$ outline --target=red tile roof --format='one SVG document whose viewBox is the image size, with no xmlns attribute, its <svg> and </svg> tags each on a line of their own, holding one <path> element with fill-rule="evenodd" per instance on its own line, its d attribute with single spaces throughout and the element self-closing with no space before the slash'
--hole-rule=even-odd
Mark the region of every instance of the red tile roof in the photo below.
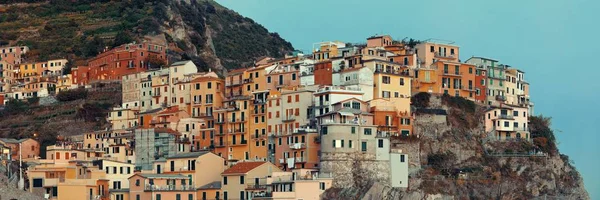
<svg viewBox="0 0 600 200">
<path fill-rule="evenodd" d="M 179 112 L 179 107 L 177 106 L 173 106 L 166 108 L 166 109 L 159 113 L 157 114 L 160 115 L 171 114 Z"/>
<path fill-rule="evenodd" d="M 267 162 L 240 162 L 242 163 L 238 163 L 230 168 L 224 171 L 222 174 L 241 174 L 246 173 L 266 163 Z"/>
</svg>

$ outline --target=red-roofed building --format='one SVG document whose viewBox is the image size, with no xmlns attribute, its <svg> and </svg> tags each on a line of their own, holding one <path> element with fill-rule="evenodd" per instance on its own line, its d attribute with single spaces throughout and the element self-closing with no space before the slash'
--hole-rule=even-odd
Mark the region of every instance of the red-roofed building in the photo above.
<svg viewBox="0 0 600 200">
<path fill-rule="evenodd" d="M 221 189 L 223 192 L 224 199 L 252 199 L 253 192 L 262 190 L 266 191 L 266 187 L 260 184 L 261 179 L 264 179 L 272 174 L 272 172 L 283 172 L 276 166 L 269 162 L 241 162 L 236 164 L 222 173 Z"/>
</svg>

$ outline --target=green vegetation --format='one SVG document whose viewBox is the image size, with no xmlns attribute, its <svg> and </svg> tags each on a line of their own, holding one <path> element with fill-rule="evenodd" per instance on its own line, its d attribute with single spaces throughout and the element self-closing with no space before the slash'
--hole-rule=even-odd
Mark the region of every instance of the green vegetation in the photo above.
<svg viewBox="0 0 600 200">
<path fill-rule="evenodd" d="M 476 104 L 472 101 L 462 97 L 451 96 L 445 93 L 442 97 L 442 102 L 450 107 L 458 109 L 465 111 L 469 113 L 474 113 L 476 109 Z"/>
<path fill-rule="evenodd" d="M 87 98 L 88 94 L 87 90 L 80 88 L 81 89 L 77 89 L 64 91 L 59 92 L 56 96 L 56 99 L 59 101 L 65 102 L 66 101 L 71 101 L 79 99 L 83 99 Z"/>
<path fill-rule="evenodd" d="M 556 144 L 556 139 L 553 130 L 550 128 L 551 124 L 551 118 L 540 115 L 541 116 L 530 116 L 529 121 L 530 133 L 534 143 L 539 149 L 552 155 L 557 155 L 558 151 Z"/>
<path fill-rule="evenodd" d="M 434 169 L 439 171 L 446 170 L 450 169 L 454 167 L 454 163 L 456 159 L 456 155 L 453 153 L 449 151 L 445 152 L 440 152 L 429 154 L 427 158 L 428 164 L 429 165 Z"/>
<path fill-rule="evenodd" d="M 421 92 L 411 97 L 411 104 L 418 108 L 428 108 L 431 95 L 432 94 L 425 92 Z"/>
<path fill-rule="evenodd" d="M 105 49 L 138 40 L 147 35 L 165 35 L 168 42 L 172 42 L 185 51 L 176 53 L 169 52 L 172 58 L 193 60 L 201 68 L 205 69 L 214 66 L 219 59 L 225 68 L 235 68 L 251 65 L 255 58 L 262 56 L 280 57 L 293 49 L 290 43 L 284 40 L 276 33 L 271 33 L 259 24 L 211 1 L 192 1 L 188 4 L 184 1 L 150 0 L 111 1 L 107 0 L 53 0 L 49 1 L 33 0 L 8 0 L 7 3 L 36 3 L 9 6 L 5 12 L 0 13 L 0 45 L 28 45 L 32 50 L 26 58 L 31 61 L 59 58 L 66 58 L 73 62 L 87 60 Z M 177 40 L 162 31 L 177 28 L 173 25 L 183 25 L 186 29 L 188 41 Z"/>
</svg>

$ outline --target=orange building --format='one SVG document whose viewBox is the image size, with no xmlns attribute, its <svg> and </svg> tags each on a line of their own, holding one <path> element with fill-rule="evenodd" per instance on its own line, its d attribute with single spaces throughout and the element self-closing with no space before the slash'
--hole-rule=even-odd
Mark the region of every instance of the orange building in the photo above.
<svg viewBox="0 0 600 200">
<path fill-rule="evenodd" d="M 139 44 L 133 43 L 125 44 L 103 52 L 94 58 L 88 60 L 88 69 L 80 71 L 80 67 L 77 67 L 76 73 L 80 74 L 86 73 L 86 76 L 78 76 L 72 71 L 73 77 L 78 77 L 76 83 L 86 83 L 97 80 L 120 80 L 123 75 L 141 72 L 145 71 L 151 67 L 151 60 L 159 60 L 167 64 L 168 62 L 166 54 L 166 45 L 152 42 L 144 42 Z"/>
<path fill-rule="evenodd" d="M 475 100 L 478 102 L 483 103 L 485 104 L 487 100 L 487 83 L 486 85 L 487 77 L 487 71 L 486 69 L 476 68 L 475 83 L 475 90 L 476 88 L 475 95 Z"/>
<path fill-rule="evenodd" d="M 417 69 L 413 89 L 413 93 L 424 92 L 443 94 L 447 94 L 453 96 L 459 96 L 470 99 L 475 99 L 475 78 L 476 70 L 474 65 L 448 61 L 438 61 L 429 67 Z"/>
<path fill-rule="evenodd" d="M 321 62 L 315 63 L 314 68 L 314 84 L 317 85 L 332 85 L 332 76 L 333 72 L 332 65 L 332 61 L 325 61 Z"/>
<path fill-rule="evenodd" d="M 26 54 L 29 50 L 29 47 L 25 46 L 16 46 L 12 47 L 1 47 L 0 50 L 0 60 L 5 61 L 11 64 L 17 65 L 21 64 L 22 60 L 22 56 Z"/>
<path fill-rule="evenodd" d="M 279 90 L 284 87 L 290 87 L 299 86 L 300 84 L 299 70 L 300 68 L 299 64 L 290 64 L 288 65 L 278 65 L 267 74 L 266 75 L 266 79 L 267 89 L 273 91 Z"/>
<path fill-rule="evenodd" d="M 393 40 L 392 40 L 391 36 L 387 35 L 380 35 L 378 36 L 374 36 L 367 38 L 367 47 L 384 47 L 389 46 L 393 44 Z"/>
<path fill-rule="evenodd" d="M 212 145 L 214 145 L 215 131 L 215 125 L 214 121 L 215 115 L 213 114 L 215 109 L 223 107 L 225 86 L 225 82 L 214 73 L 211 73 L 195 78 L 191 81 L 191 93 L 190 91 L 192 107 L 191 105 L 191 117 L 200 118 L 204 120 L 205 124 L 200 126 L 199 135 L 196 134 L 194 144 L 197 149 L 201 149 L 208 148 Z"/>
<path fill-rule="evenodd" d="M 181 199 L 196 199 L 196 188 L 192 185 L 190 177 L 179 174 L 151 174 L 137 173 L 129 178 L 129 197 L 132 199 L 154 199 L 158 200 Z"/>
<path fill-rule="evenodd" d="M 35 140 L 30 138 L 26 138 L 18 140 L 10 138 L 0 138 L 0 144 L 6 147 L 10 147 L 12 155 L 11 156 L 12 160 L 16 160 L 19 159 L 20 147 L 21 149 L 21 155 L 23 159 L 31 158 L 32 159 L 38 157 L 39 157 L 40 151 L 40 146 L 39 142 Z"/>
</svg>

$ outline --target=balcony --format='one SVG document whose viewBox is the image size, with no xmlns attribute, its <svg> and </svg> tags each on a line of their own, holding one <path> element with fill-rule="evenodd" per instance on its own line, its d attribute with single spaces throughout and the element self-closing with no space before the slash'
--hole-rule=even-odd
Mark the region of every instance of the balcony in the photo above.
<svg viewBox="0 0 600 200">
<path fill-rule="evenodd" d="M 196 190 L 193 185 L 165 185 L 161 186 L 155 185 L 146 185 L 144 188 L 145 191 L 194 191 Z"/>
<path fill-rule="evenodd" d="M 304 149 L 306 148 L 306 144 L 304 143 L 294 143 L 289 145 L 290 149 L 297 150 Z"/>
<path fill-rule="evenodd" d="M 151 120 L 150 123 L 152 125 L 161 124 L 165 124 L 169 123 L 168 121 L 164 120 Z"/>
<path fill-rule="evenodd" d="M 238 142 L 236 142 L 230 141 L 229 144 L 229 146 L 242 146 L 247 145 L 248 141 L 246 140 L 242 140 Z"/>
<path fill-rule="evenodd" d="M 448 76 L 454 76 L 459 77 L 463 75 L 463 72 L 458 72 L 450 73 L 449 71 L 445 71 L 444 70 L 443 75 Z"/>
<path fill-rule="evenodd" d="M 397 132 L 385 131 L 377 131 L 376 136 L 378 138 L 388 138 L 395 133 L 397 134 Z"/>
<path fill-rule="evenodd" d="M 307 162 L 307 159 L 303 157 L 295 157 L 295 162 L 298 163 L 303 163 Z"/>
<path fill-rule="evenodd" d="M 457 56 L 454 54 L 448 54 L 436 51 L 435 53 L 434 51 L 434 56 L 440 58 L 454 58 Z"/>
<path fill-rule="evenodd" d="M 177 141 L 179 143 L 190 143 L 190 139 L 186 137 L 182 137 L 184 138 L 178 138 Z"/>
<path fill-rule="evenodd" d="M 214 132 L 215 136 L 223 136 L 226 134 L 223 132 L 215 132 L 215 134 Z"/>
<path fill-rule="evenodd" d="M 296 128 L 293 130 L 293 134 L 297 134 L 312 133 L 317 133 L 317 129 L 305 128 Z"/>
<path fill-rule="evenodd" d="M 513 120 L 514 120 L 514 117 L 511 115 L 502 115 L 502 114 L 498 116 L 498 119 Z"/>
<path fill-rule="evenodd" d="M 496 100 L 501 101 L 506 101 L 506 96 L 498 95 L 496 96 Z"/>
<path fill-rule="evenodd" d="M 260 180 L 259 183 L 260 184 L 250 183 L 247 185 L 246 186 L 246 190 L 266 190 L 267 188 L 267 187 L 266 183 L 260 183 Z"/>
<path fill-rule="evenodd" d="M 242 123 L 246 121 L 246 118 L 238 118 L 236 119 L 229 119 L 228 122 L 231 123 Z"/>
<path fill-rule="evenodd" d="M 283 116 L 281 120 L 283 122 L 291 122 L 295 121 L 295 116 L 293 115 L 289 115 L 287 116 Z"/>
<path fill-rule="evenodd" d="M 247 78 L 249 79 L 244 79 L 243 82 L 244 84 L 249 83 L 253 83 L 253 81 L 254 83 L 253 78 Z"/>
<path fill-rule="evenodd" d="M 358 121 L 350 120 L 343 121 L 339 122 L 335 120 L 329 119 L 323 119 L 321 123 L 323 125 L 340 125 L 344 124 L 353 125 L 359 125 L 360 123 Z"/>
<path fill-rule="evenodd" d="M 466 86 L 462 85 L 461 84 L 460 89 L 468 91 L 475 91 L 475 89 L 472 85 Z"/>
<path fill-rule="evenodd" d="M 225 143 L 217 143 L 215 144 L 214 145 L 215 148 L 225 147 Z"/>
<path fill-rule="evenodd" d="M 224 119 L 218 119 L 214 121 L 216 124 L 222 124 L 226 123 Z"/>
<path fill-rule="evenodd" d="M 242 81 L 238 80 L 234 80 L 236 81 L 227 81 L 226 83 L 226 87 L 228 87 L 240 85 L 242 84 Z"/>
<path fill-rule="evenodd" d="M 266 135 L 258 134 L 252 134 L 251 137 L 253 139 L 261 139 L 266 137 Z"/>
<path fill-rule="evenodd" d="M 232 129 L 234 130 L 229 130 L 229 133 L 232 134 L 242 134 L 246 133 L 247 129 Z"/>
<path fill-rule="evenodd" d="M 377 73 L 386 74 L 395 75 L 408 76 L 410 75 L 409 72 L 400 70 L 385 69 L 379 68 L 381 69 L 376 69 L 374 73 L 377 74 Z"/>
<path fill-rule="evenodd" d="M 152 97 L 160 97 L 161 95 L 161 93 L 159 92 L 155 92 L 157 93 L 152 93 Z"/>
</svg>

